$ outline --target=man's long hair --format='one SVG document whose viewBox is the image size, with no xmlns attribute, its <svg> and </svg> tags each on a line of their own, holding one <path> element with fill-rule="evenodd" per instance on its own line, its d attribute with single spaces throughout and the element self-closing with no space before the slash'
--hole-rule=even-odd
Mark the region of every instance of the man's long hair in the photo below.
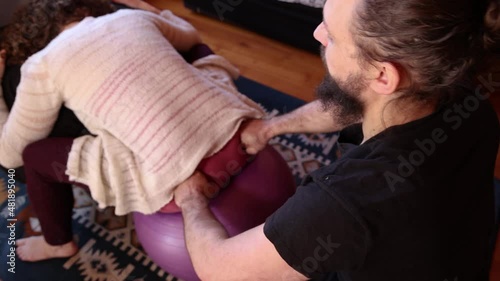
<svg viewBox="0 0 500 281">
<path fill-rule="evenodd" d="M 96 17 L 113 12 L 114 8 L 109 1 L 103 0 L 32 0 L 16 12 L 13 17 L 13 22 L 6 27 L 2 32 L 0 48 L 7 50 L 7 65 L 20 64 L 25 62 L 27 58 L 41 50 L 62 31 L 65 25 L 74 22 L 79 21 L 88 16 Z"/>
<path fill-rule="evenodd" d="M 357 10 L 352 30 L 358 50 L 359 58 L 363 64 L 378 62 L 392 62 L 409 79 L 410 85 L 404 91 L 404 97 L 423 102 L 430 101 L 438 101 L 445 96 L 449 95 L 465 77 L 480 70 L 492 55 L 498 55 L 500 48 L 500 5 L 498 0 L 363 0 Z"/>
</svg>

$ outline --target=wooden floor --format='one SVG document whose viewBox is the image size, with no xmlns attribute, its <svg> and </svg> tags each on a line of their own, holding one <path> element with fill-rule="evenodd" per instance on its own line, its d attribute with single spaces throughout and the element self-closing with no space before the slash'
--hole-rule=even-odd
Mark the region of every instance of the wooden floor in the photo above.
<svg viewBox="0 0 500 281">
<path fill-rule="evenodd" d="M 203 40 L 217 53 L 225 57 L 238 67 L 243 75 L 262 84 L 307 101 L 313 100 L 315 88 L 326 74 L 320 57 L 264 37 L 254 33 L 195 13 L 185 8 L 181 0 L 146 0 L 151 4 L 161 9 L 168 9 L 187 20 L 199 30 Z M 495 259 L 490 281 L 500 281 L 500 242 L 494 255 Z M 500 152 L 497 160 L 496 177 L 500 179 Z M 494 101 L 500 117 L 500 95 Z"/>
<path fill-rule="evenodd" d="M 314 97 L 314 91 L 316 86 L 323 78 L 325 71 L 319 56 L 303 51 L 231 25 L 196 14 L 185 8 L 182 0 L 150 0 L 149 2 L 159 8 L 167 8 L 176 14 L 187 20 L 199 30 L 204 42 L 208 44 L 217 54 L 222 55 L 238 67 L 243 75 L 258 82 L 310 102 Z"/>
</svg>

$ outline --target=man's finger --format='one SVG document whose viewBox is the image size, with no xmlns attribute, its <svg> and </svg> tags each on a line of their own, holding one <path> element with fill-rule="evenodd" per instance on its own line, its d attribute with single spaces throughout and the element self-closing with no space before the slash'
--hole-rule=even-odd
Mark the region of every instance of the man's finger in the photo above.
<svg viewBox="0 0 500 281">
<path fill-rule="evenodd" d="M 247 148 L 246 152 L 249 154 L 254 155 L 258 152 L 257 151 L 255 148 L 251 147 L 252 148 Z"/>
<path fill-rule="evenodd" d="M 219 193 L 220 189 L 215 183 L 211 182 L 210 182 L 204 186 L 204 188 L 203 192 L 206 197 L 212 199 L 216 197 Z"/>
</svg>

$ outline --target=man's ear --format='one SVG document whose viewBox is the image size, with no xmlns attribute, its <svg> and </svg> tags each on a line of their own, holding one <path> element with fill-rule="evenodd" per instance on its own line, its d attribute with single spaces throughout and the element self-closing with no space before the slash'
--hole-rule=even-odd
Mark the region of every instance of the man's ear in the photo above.
<svg viewBox="0 0 500 281">
<path fill-rule="evenodd" d="M 382 63 L 378 63 L 371 71 L 371 77 L 376 77 L 370 80 L 370 87 L 373 91 L 382 95 L 388 95 L 392 94 L 397 91 L 400 86 L 402 79 L 402 74 L 400 70 L 395 64 L 391 63 L 384 62 Z"/>
</svg>

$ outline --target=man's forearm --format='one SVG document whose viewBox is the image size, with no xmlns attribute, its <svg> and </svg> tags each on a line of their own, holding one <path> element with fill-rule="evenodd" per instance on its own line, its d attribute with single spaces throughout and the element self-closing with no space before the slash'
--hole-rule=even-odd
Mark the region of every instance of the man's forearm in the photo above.
<svg viewBox="0 0 500 281">
<path fill-rule="evenodd" d="M 202 280 L 209 280 L 213 278 L 206 276 L 215 270 L 213 264 L 215 258 L 214 255 L 215 251 L 223 241 L 229 237 L 224 227 L 216 219 L 208 208 L 191 207 L 187 206 L 182 209 L 184 224 L 186 244 L 196 272 Z"/>
<path fill-rule="evenodd" d="M 324 133 L 338 131 L 343 129 L 342 122 L 339 120 L 335 120 L 331 113 L 323 110 L 323 106 L 319 100 L 316 100 L 301 107 L 290 113 L 270 119 L 273 136 L 290 133 Z"/>
</svg>

